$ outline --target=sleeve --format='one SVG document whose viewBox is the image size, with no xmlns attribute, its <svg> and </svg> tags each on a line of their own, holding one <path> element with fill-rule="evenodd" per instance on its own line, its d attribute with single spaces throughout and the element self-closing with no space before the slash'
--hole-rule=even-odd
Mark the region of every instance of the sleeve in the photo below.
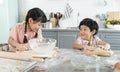
<svg viewBox="0 0 120 72">
<path fill-rule="evenodd" d="M 107 49 L 111 49 L 109 48 L 111 47 L 110 44 L 105 42 L 106 44 L 103 46 Z M 97 44 L 100 42 L 98 41 L 103 41 L 98 37 L 96 37 L 96 40 Z"/>
<path fill-rule="evenodd" d="M 103 41 L 98 37 L 96 35 L 95 40 L 97 45 L 99 42 L 99 41 Z"/>
<path fill-rule="evenodd" d="M 96 35 L 95 39 L 98 41 L 103 41 L 98 37 Z"/>
<path fill-rule="evenodd" d="M 77 43 L 79 44 L 83 43 L 81 41 L 81 38 L 79 36 L 76 40 Z"/>
</svg>

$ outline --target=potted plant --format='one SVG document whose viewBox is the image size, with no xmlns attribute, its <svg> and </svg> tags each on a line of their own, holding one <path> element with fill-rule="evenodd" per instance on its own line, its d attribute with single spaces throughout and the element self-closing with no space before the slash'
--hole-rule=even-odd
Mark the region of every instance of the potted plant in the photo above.
<svg viewBox="0 0 120 72">
<path fill-rule="evenodd" d="M 120 29 L 120 21 L 118 20 L 107 20 L 106 23 L 105 23 L 107 28 L 114 29 Z"/>
<path fill-rule="evenodd" d="M 104 28 L 105 28 L 105 23 L 108 17 L 108 14 L 106 13 L 101 13 L 103 14 L 98 14 L 95 16 L 98 20 L 99 18 L 100 24 L 100 26 Z"/>
</svg>

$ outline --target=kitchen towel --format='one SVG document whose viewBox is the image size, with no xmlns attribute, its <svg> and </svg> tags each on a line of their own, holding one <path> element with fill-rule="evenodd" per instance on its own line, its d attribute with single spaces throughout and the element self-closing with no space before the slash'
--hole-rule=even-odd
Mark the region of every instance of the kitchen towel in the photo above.
<svg viewBox="0 0 120 72">
<path fill-rule="evenodd" d="M 70 18 L 72 11 L 73 13 L 73 8 L 68 4 L 70 3 L 67 3 L 66 6 L 63 18 L 64 19 Z"/>
</svg>

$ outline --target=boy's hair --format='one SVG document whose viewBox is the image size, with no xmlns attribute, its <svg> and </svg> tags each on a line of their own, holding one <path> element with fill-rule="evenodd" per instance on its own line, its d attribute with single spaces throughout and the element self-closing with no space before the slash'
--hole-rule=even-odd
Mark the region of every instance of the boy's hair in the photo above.
<svg viewBox="0 0 120 72">
<path fill-rule="evenodd" d="M 89 27 L 90 31 L 96 30 L 95 34 L 92 36 L 96 35 L 99 29 L 99 27 L 97 23 L 97 22 L 92 19 L 88 18 L 86 18 L 82 20 L 79 25 L 79 30 L 81 25 L 85 25 L 85 26 Z"/>
<path fill-rule="evenodd" d="M 40 22 L 45 23 L 47 20 L 46 16 L 42 10 L 38 8 L 33 8 L 29 10 L 26 16 L 25 23 L 25 29 L 24 34 L 26 34 L 27 30 L 27 26 L 29 18 L 31 18 L 36 22 L 42 21 Z M 23 43 L 27 43 L 28 41 L 25 35 L 24 36 Z M 38 34 L 36 33 L 34 37 L 37 37 Z"/>
</svg>

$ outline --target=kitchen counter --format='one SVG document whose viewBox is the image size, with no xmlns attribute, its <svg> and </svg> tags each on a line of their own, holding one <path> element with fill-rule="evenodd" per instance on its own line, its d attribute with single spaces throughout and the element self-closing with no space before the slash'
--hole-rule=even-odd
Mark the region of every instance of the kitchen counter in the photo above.
<svg viewBox="0 0 120 72">
<path fill-rule="evenodd" d="M 64 49 L 60 49 L 57 54 L 56 57 L 47 59 L 47 58 L 42 62 L 30 61 L 16 60 L 12 59 L 0 58 L 0 71 L 5 72 L 112 72 L 113 70 L 113 68 L 112 68 L 114 64 L 115 63 L 119 61 L 120 61 L 120 57 L 119 55 L 120 51 L 118 50 L 119 51 L 114 50 L 114 54 L 110 57 L 105 57 L 93 56 L 89 56 L 83 55 L 83 54 L 80 50 L 70 49 L 66 49 L 62 48 Z M 85 68 L 84 66 L 85 64 Z M 88 62 L 90 63 L 87 63 Z"/>
<path fill-rule="evenodd" d="M 78 38 L 79 34 L 79 29 L 78 29 L 75 27 L 68 27 L 70 28 L 66 28 L 62 29 L 60 28 L 46 29 L 42 29 L 42 31 L 43 37 L 48 38 L 53 38 L 57 40 L 57 47 L 62 48 L 69 48 L 69 49 L 73 47 L 73 45 L 74 41 Z M 101 28 L 100 28 L 97 34 L 98 37 L 104 41 L 110 44 L 111 45 L 111 49 L 116 50 L 120 50 L 120 30 L 111 29 Z"/>
<path fill-rule="evenodd" d="M 17 60 L 4 58 L 0 58 L 0 72 L 24 72 L 24 70 L 28 69 L 30 67 L 35 64 L 37 63 L 34 61 L 29 61 Z"/>
<path fill-rule="evenodd" d="M 105 57 L 93 56 L 89 56 L 83 55 L 81 51 L 80 50 L 68 49 L 60 49 L 58 53 L 58 56 L 53 59 L 47 60 L 46 58 L 45 62 L 36 64 L 35 67 L 29 70 L 26 71 L 31 72 L 113 72 L 113 67 L 114 63 L 118 62 L 119 60 L 120 62 L 120 57 L 119 55 L 120 51 L 114 51 L 114 54 L 110 57 Z"/>
<path fill-rule="evenodd" d="M 79 31 L 79 28 L 75 27 L 68 27 L 66 28 L 49 28 L 51 29 L 47 28 L 42 28 L 42 30 L 59 30 L 57 31 L 62 30 L 70 30 L 74 31 L 72 30 Z M 100 31 L 120 31 L 120 29 L 115 29 L 103 28 L 99 28 Z"/>
</svg>

